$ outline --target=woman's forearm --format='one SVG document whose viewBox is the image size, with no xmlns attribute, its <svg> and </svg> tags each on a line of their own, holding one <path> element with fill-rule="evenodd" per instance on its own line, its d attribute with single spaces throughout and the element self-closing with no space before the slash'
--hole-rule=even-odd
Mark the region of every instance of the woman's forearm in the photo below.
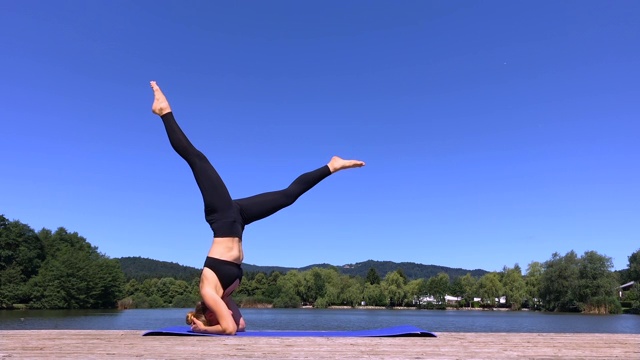
<svg viewBox="0 0 640 360">
<path fill-rule="evenodd" d="M 209 326 L 205 326 L 196 330 L 198 332 L 213 334 L 226 335 L 235 335 L 238 329 L 236 328 L 228 329 L 224 329 L 221 325 L 217 324 L 219 325 Z"/>
</svg>

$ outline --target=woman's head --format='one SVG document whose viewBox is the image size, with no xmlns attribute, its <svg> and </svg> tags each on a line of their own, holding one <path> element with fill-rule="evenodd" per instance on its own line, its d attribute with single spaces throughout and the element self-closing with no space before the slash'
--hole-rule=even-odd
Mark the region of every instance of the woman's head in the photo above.
<svg viewBox="0 0 640 360">
<path fill-rule="evenodd" d="M 186 323 L 191 326 L 194 322 L 193 320 L 194 318 L 198 320 L 204 324 L 205 326 L 209 326 L 208 322 L 205 315 L 207 311 L 207 306 L 201 301 L 196 304 L 195 311 L 191 311 L 187 313 L 186 318 Z"/>
</svg>

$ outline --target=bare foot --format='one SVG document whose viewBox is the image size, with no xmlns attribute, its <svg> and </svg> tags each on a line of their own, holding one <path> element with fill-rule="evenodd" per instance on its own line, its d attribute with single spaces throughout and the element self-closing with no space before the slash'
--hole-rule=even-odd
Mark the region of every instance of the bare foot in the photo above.
<svg viewBox="0 0 640 360">
<path fill-rule="evenodd" d="M 161 116 L 168 113 L 172 111 L 168 102 L 168 101 L 155 81 L 150 81 L 150 85 L 154 92 L 154 101 L 152 107 L 152 112 L 157 115 Z"/>
<path fill-rule="evenodd" d="M 362 161 L 356 160 L 345 160 L 337 156 L 333 156 L 329 163 L 327 165 L 332 173 L 342 170 L 352 168 L 362 167 L 366 164 Z"/>
</svg>

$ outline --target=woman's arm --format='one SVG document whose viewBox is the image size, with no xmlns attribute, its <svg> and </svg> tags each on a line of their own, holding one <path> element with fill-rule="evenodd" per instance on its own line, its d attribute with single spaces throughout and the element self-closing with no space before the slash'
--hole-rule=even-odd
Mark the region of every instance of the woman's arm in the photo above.
<svg viewBox="0 0 640 360">
<path fill-rule="evenodd" d="M 226 335 L 234 335 L 238 330 L 238 326 L 233 317 L 232 313 L 225 303 L 214 291 L 207 289 L 201 289 L 201 295 L 208 309 L 213 312 L 218 321 L 218 324 L 209 326 L 204 326 L 204 324 L 196 319 L 194 319 L 194 323 L 192 326 L 192 331 Z"/>
<path fill-rule="evenodd" d="M 246 326 L 245 321 L 237 305 L 234 300 L 230 297 L 225 298 L 224 300 L 228 308 L 232 313 L 232 316 L 237 326 L 237 331 L 240 332 L 245 331 Z"/>
</svg>

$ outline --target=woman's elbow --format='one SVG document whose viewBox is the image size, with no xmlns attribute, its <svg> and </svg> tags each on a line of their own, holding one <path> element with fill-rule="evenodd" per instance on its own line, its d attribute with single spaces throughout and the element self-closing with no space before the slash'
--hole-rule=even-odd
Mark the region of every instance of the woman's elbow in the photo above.
<svg viewBox="0 0 640 360">
<path fill-rule="evenodd" d="M 238 325 L 237 327 L 235 323 L 234 324 L 222 327 L 223 334 L 226 335 L 235 335 L 238 330 Z"/>
<path fill-rule="evenodd" d="M 244 332 L 246 328 L 246 323 L 245 325 L 244 319 L 241 319 L 238 325 L 237 332 Z"/>
</svg>

